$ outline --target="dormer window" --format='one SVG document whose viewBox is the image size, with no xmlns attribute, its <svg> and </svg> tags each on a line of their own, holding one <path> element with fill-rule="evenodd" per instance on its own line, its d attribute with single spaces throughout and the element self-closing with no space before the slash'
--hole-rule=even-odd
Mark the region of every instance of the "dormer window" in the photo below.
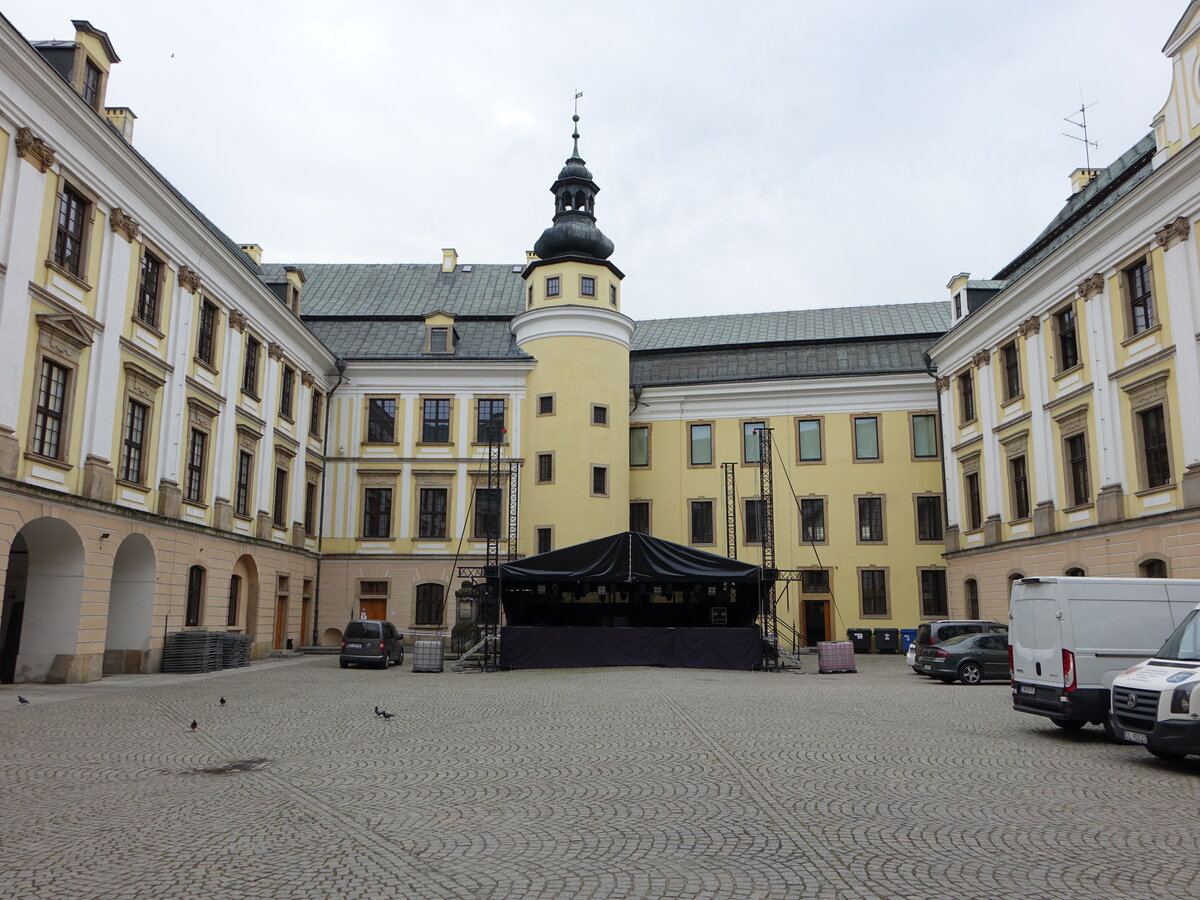
<svg viewBox="0 0 1200 900">
<path fill-rule="evenodd" d="M 430 352 L 449 352 L 450 348 L 449 343 L 449 329 L 445 327 L 435 327 L 430 329 Z"/>
<path fill-rule="evenodd" d="M 85 63 L 82 92 L 83 99 L 93 108 L 99 110 L 101 76 L 101 70 L 88 59 Z"/>
</svg>

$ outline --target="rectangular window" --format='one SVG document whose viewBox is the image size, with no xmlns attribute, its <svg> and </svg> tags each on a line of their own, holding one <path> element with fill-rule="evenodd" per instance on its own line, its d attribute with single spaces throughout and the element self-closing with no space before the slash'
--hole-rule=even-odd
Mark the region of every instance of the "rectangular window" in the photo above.
<svg viewBox="0 0 1200 900">
<path fill-rule="evenodd" d="M 760 459 L 760 432 L 765 426 L 765 422 L 746 422 L 742 423 L 743 437 L 743 463 L 758 463 Z"/>
<path fill-rule="evenodd" d="M 304 531 L 307 536 L 314 536 L 316 532 L 316 522 L 318 502 L 318 482 L 308 481 L 305 486 Z"/>
<path fill-rule="evenodd" d="M 143 475 L 143 459 L 145 447 L 145 437 L 148 413 L 148 406 L 130 399 L 127 404 L 120 476 L 122 480 L 134 483 L 141 483 Z"/>
<path fill-rule="evenodd" d="M 961 416 L 960 424 L 966 424 L 976 419 L 975 399 L 972 374 L 969 370 L 958 377 Z"/>
<path fill-rule="evenodd" d="M 320 437 L 322 416 L 323 396 L 320 389 L 313 387 L 311 394 L 309 433 L 311 437 Z"/>
<path fill-rule="evenodd" d="M 617 306 L 618 302 L 616 285 L 610 283 L 609 300 L 611 305 L 615 307 Z"/>
<path fill-rule="evenodd" d="M 277 466 L 276 470 L 273 491 L 272 523 L 277 528 L 284 528 L 287 524 L 287 505 L 289 472 L 287 468 Z"/>
<path fill-rule="evenodd" d="M 917 534 L 919 541 L 943 541 L 942 497 L 935 495 L 916 497 Z"/>
<path fill-rule="evenodd" d="M 538 453 L 537 460 L 536 483 L 548 483 L 553 482 L 554 478 L 553 453 Z"/>
<path fill-rule="evenodd" d="M 801 530 L 801 540 L 805 543 L 822 543 L 826 541 L 825 504 L 825 498 L 802 498 L 800 502 Z"/>
<path fill-rule="evenodd" d="M 238 615 L 239 601 L 241 577 L 237 575 L 232 575 L 230 579 L 227 608 L 227 618 L 226 622 L 227 626 L 236 626 L 238 622 Z"/>
<path fill-rule="evenodd" d="M 713 525 L 713 502 L 710 500 L 690 501 L 691 537 L 690 542 L 694 544 L 710 544 L 714 542 Z"/>
<path fill-rule="evenodd" d="M 553 549 L 552 534 L 552 529 L 549 527 L 539 527 L 535 530 L 536 538 L 536 552 L 539 554 L 549 552 Z"/>
<path fill-rule="evenodd" d="M 206 432 L 193 428 L 190 432 L 187 456 L 187 463 L 185 481 L 185 497 L 188 501 L 199 503 L 204 502 L 204 484 L 207 450 L 207 442 L 208 436 Z"/>
<path fill-rule="evenodd" d="M 293 414 L 295 394 L 295 370 L 288 366 L 284 366 L 282 370 L 279 414 L 289 420 L 293 419 Z"/>
<path fill-rule="evenodd" d="M 69 186 L 64 185 L 59 202 L 53 262 L 72 275 L 82 278 L 86 274 L 83 259 L 86 221 L 90 218 L 90 203 L 78 192 Z"/>
<path fill-rule="evenodd" d="M 1058 349 L 1057 370 L 1061 372 L 1076 366 L 1079 362 L 1075 306 L 1072 304 L 1054 315 L 1054 319 Z"/>
<path fill-rule="evenodd" d="M 608 414 L 609 410 L 607 406 L 600 404 L 592 404 L 591 408 L 592 412 L 591 420 L 593 425 L 608 426 Z"/>
<path fill-rule="evenodd" d="M 753 544 L 762 543 L 764 526 L 765 503 L 760 499 L 748 499 L 744 501 L 746 544 Z"/>
<path fill-rule="evenodd" d="M 419 508 L 418 537 L 426 539 L 444 539 L 447 531 L 446 515 L 448 490 L 444 488 L 421 488 L 419 498 Z"/>
<path fill-rule="evenodd" d="M 942 618 L 949 615 L 946 573 L 945 569 L 924 569 L 920 571 L 921 593 L 921 615 L 925 618 Z"/>
<path fill-rule="evenodd" d="M 595 297 L 596 281 L 594 277 L 585 275 L 580 277 L 580 290 L 581 296 L 588 297 Z"/>
<path fill-rule="evenodd" d="M 801 576 L 802 593 L 817 593 L 826 594 L 830 592 L 829 571 L 825 569 L 810 569 L 802 571 Z"/>
<path fill-rule="evenodd" d="M 913 437 L 913 454 L 915 458 L 938 458 L 938 449 L 936 416 L 931 414 L 914 414 L 911 418 Z"/>
<path fill-rule="evenodd" d="M 363 493 L 364 503 L 363 524 L 362 533 L 364 538 L 391 538 L 392 497 L 393 493 L 393 488 L 365 488 Z"/>
<path fill-rule="evenodd" d="M 694 424 L 689 426 L 689 465 L 702 466 L 712 465 L 713 459 L 712 430 L 712 424 Z"/>
<path fill-rule="evenodd" d="M 504 442 L 505 417 L 506 403 L 505 399 L 482 399 L 477 402 L 476 443 L 486 443 L 493 438 L 498 442 Z"/>
<path fill-rule="evenodd" d="M 91 107 L 99 111 L 101 72 L 99 68 L 89 60 L 85 60 L 82 96 L 86 103 Z"/>
<path fill-rule="evenodd" d="M 608 496 L 608 468 L 604 466 L 593 465 L 591 473 L 591 493 L 595 496 Z"/>
<path fill-rule="evenodd" d="M 160 297 L 162 280 L 163 264 L 156 256 L 148 251 L 144 251 L 140 268 L 139 283 L 136 307 L 136 316 L 143 322 L 154 327 L 158 326 Z"/>
<path fill-rule="evenodd" d="M 245 347 L 245 355 L 241 390 L 244 393 L 256 398 L 258 397 L 258 373 L 261 350 L 261 343 L 251 336 L 247 336 Z"/>
<path fill-rule="evenodd" d="M 630 503 L 630 523 L 629 530 L 637 533 L 646 534 L 650 534 L 650 503 L 646 501 L 634 501 Z"/>
<path fill-rule="evenodd" d="M 545 279 L 546 293 L 546 297 L 556 297 L 560 295 L 560 280 L 559 276 L 550 276 Z"/>
<path fill-rule="evenodd" d="M 878 417 L 854 417 L 854 426 L 855 460 L 876 460 L 880 459 L 878 427 Z"/>
<path fill-rule="evenodd" d="M 886 586 L 886 571 L 877 569 L 862 569 L 860 573 L 862 616 L 888 616 L 888 606 Z"/>
<path fill-rule="evenodd" d="M 823 457 L 822 421 L 818 419 L 800 419 L 797 424 L 798 458 L 800 462 L 820 462 Z"/>
<path fill-rule="evenodd" d="M 1011 510 L 1014 520 L 1022 520 L 1028 518 L 1030 513 L 1027 462 L 1025 455 L 1020 455 L 1009 460 L 1009 467 L 1011 498 Z"/>
<path fill-rule="evenodd" d="M 537 399 L 538 406 L 537 415 L 553 415 L 555 411 L 555 395 L 551 394 L 539 395 Z"/>
<path fill-rule="evenodd" d="M 880 542 L 884 540 L 883 497 L 858 497 L 857 501 L 858 521 L 858 542 Z"/>
<path fill-rule="evenodd" d="M 1167 435 L 1164 408 L 1161 404 L 1139 412 L 1138 416 L 1145 471 L 1145 488 L 1151 488 L 1169 484 L 1171 479 Z"/>
<path fill-rule="evenodd" d="M 964 479 L 967 508 L 968 530 L 978 530 L 982 524 L 982 512 L 979 477 L 977 471 L 966 475 Z"/>
<path fill-rule="evenodd" d="M 1001 350 L 1004 372 L 1005 401 L 1012 400 L 1022 394 L 1018 344 L 1015 340 L 1003 346 Z"/>
<path fill-rule="evenodd" d="M 527 308 L 532 308 L 534 301 L 534 291 L 533 286 L 534 285 L 530 284 L 527 289 Z"/>
<path fill-rule="evenodd" d="M 60 459 L 64 450 L 62 444 L 65 409 L 70 370 L 49 360 L 44 360 L 41 368 L 32 447 L 32 453 L 52 459 Z"/>
<path fill-rule="evenodd" d="M 1066 446 L 1071 496 L 1071 505 L 1076 506 L 1090 503 L 1090 483 L 1088 469 L 1087 443 L 1085 434 L 1081 433 L 1067 438 L 1065 442 Z"/>
<path fill-rule="evenodd" d="M 431 583 L 417 585 L 415 594 L 414 615 L 414 626 L 441 626 L 444 613 L 444 589 L 441 584 Z"/>
<path fill-rule="evenodd" d="M 422 442 L 429 443 L 448 443 L 450 439 L 450 399 L 424 399 L 423 404 L 422 435 Z"/>
<path fill-rule="evenodd" d="M 211 367 L 214 361 L 217 314 L 217 307 L 207 299 L 201 299 L 196 351 L 197 358 Z"/>
<path fill-rule="evenodd" d="M 500 535 L 501 490 L 496 488 L 479 488 L 475 491 L 474 514 L 474 537 L 479 540 L 498 539 Z"/>
<path fill-rule="evenodd" d="M 368 398 L 367 443 L 392 443 L 395 439 L 396 402 L 394 398 Z"/>
<path fill-rule="evenodd" d="M 1124 270 L 1123 277 L 1129 310 L 1129 321 L 1132 336 L 1141 333 L 1155 326 L 1155 319 L 1150 266 L 1147 259 L 1145 258 Z"/>
<path fill-rule="evenodd" d="M 246 450 L 239 451 L 235 490 L 235 514 L 245 517 L 250 516 L 250 487 L 253 464 L 253 455 Z"/>
<path fill-rule="evenodd" d="M 644 426 L 630 427 L 630 467 L 649 466 L 649 426 Z"/>
</svg>

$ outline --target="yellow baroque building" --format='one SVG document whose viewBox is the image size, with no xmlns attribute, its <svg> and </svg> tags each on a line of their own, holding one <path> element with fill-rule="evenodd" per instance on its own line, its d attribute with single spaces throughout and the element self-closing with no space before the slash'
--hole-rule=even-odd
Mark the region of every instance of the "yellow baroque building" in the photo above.
<svg viewBox="0 0 1200 900">
<path fill-rule="evenodd" d="M 1031 574 L 1200 578 L 1200 416 L 1196 415 L 1200 380 L 1200 249 L 1194 226 L 1200 218 L 1200 106 L 1196 72 L 1200 51 L 1200 3 L 1191 2 L 1163 49 L 1171 61 L 1172 87 L 1148 134 L 1107 167 L 1076 170 L 1071 176 L 1072 194 L 1058 214 L 1024 250 L 990 280 L 972 280 L 965 272 L 950 279 L 953 327 L 930 350 L 937 365 L 949 515 L 946 552 L 953 612 L 994 617 L 1007 613 L 1010 581 Z"/>
<path fill-rule="evenodd" d="M 256 656 L 337 641 L 348 618 L 387 617 L 408 632 L 444 632 L 454 624 L 459 567 L 482 565 L 490 545 L 524 557 L 630 529 L 781 570 L 778 605 L 785 645 L 805 645 L 860 627 L 910 628 L 950 611 L 942 541 L 944 516 L 938 395 L 925 352 L 950 326 L 949 302 L 640 321 L 625 308 L 613 244 L 596 226 L 597 185 L 579 152 L 579 136 L 552 186 L 553 221 L 520 262 L 470 265 L 445 248 L 437 264 L 267 264 L 260 245 L 234 243 L 144 159 L 133 146 L 134 113 L 106 105 L 107 75 L 119 58 L 105 33 L 77 20 L 73 40 L 31 42 L 0 21 L 0 363 L 10 389 L 0 394 L 0 681 L 90 681 L 111 673 L 156 671 L 167 634 L 193 628 L 250 635 Z"/>
</svg>

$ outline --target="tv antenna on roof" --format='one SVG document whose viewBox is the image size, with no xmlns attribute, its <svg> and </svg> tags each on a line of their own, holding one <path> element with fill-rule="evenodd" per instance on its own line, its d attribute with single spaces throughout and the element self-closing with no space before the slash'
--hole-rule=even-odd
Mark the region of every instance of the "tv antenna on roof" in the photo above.
<svg viewBox="0 0 1200 900">
<path fill-rule="evenodd" d="M 1099 148 L 1098 141 L 1088 140 L 1088 129 L 1085 111 L 1095 105 L 1098 101 L 1084 105 L 1081 95 L 1081 105 L 1077 111 L 1063 119 L 1082 130 L 1082 136 L 1074 134 L 1062 133 L 1065 137 L 1083 143 L 1085 151 L 1085 167 L 1090 169 L 1090 148 Z M 1075 116 L 1080 117 L 1077 121 Z"/>
</svg>

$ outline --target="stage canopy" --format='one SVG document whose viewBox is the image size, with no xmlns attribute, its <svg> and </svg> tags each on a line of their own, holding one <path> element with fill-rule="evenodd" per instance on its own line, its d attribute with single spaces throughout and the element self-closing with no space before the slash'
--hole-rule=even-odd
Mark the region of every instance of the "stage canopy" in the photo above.
<svg viewBox="0 0 1200 900">
<path fill-rule="evenodd" d="M 586 584 L 657 584 L 666 582 L 692 584 L 756 584 L 762 581 L 761 567 L 709 553 L 636 532 L 624 532 L 501 565 L 500 582 L 505 586 L 523 583 L 571 582 Z"/>
</svg>

